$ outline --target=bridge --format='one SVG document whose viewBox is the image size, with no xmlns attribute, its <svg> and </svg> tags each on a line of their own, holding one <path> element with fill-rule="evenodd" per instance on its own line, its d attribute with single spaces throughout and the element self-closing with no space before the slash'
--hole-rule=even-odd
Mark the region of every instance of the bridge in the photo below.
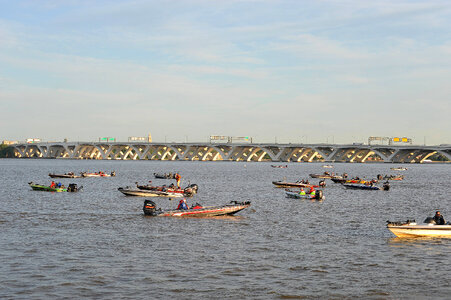
<svg viewBox="0 0 451 300">
<path fill-rule="evenodd" d="M 371 161 L 376 161 L 390 163 L 422 163 L 433 154 L 438 153 L 451 160 L 451 145 L 428 146 L 412 145 L 375 145 L 353 144 L 274 144 L 226 143 L 174 143 L 116 142 L 42 142 L 30 144 L 22 143 L 13 145 L 16 158 L 51 158 L 84 159 L 129 160 L 154 160 L 217 161 L 243 161 L 300 162 L 311 162 L 315 161 L 332 162 L 352 162 L 361 163 Z"/>
</svg>

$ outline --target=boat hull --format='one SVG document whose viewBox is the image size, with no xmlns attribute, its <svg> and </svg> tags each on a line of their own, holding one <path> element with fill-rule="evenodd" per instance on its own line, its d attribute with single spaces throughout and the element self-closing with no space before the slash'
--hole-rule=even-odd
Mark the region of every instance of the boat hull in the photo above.
<svg viewBox="0 0 451 300">
<path fill-rule="evenodd" d="M 167 197 L 174 198 L 185 197 L 184 194 L 180 193 L 173 193 L 160 191 L 146 190 L 134 189 L 118 188 L 118 190 L 122 193 L 127 196 L 150 197 Z"/>
<path fill-rule="evenodd" d="M 344 187 L 350 189 L 368 190 L 382 190 L 382 188 L 375 186 L 370 186 L 359 184 L 343 184 Z"/>
<path fill-rule="evenodd" d="M 318 188 L 319 186 L 320 185 L 315 185 L 302 183 L 298 183 L 292 182 L 294 183 L 289 182 L 275 181 L 271 182 L 277 187 L 284 188 L 292 187 L 296 187 L 300 188 L 303 187 L 307 188 L 311 187 Z"/>
<path fill-rule="evenodd" d="M 148 211 L 143 207 L 144 214 L 148 216 L 163 217 L 191 217 L 191 218 L 195 217 L 200 218 L 205 217 L 209 217 L 226 216 L 233 215 L 246 208 L 250 206 L 250 202 L 244 204 L 217 206 L 205 207 L 198 209 L 178 210 L 156 211 Z"/>
<path fill-rule="evenodd" d="M 403 225 L 397 226 L 391 225 L 387 225 L 387 228 L 395 235 L 402 238 L 409 237 L 434 237 L 447 238 L 451 238 L 451 225 Z"/>
<path fill-rule="evenodd" d="M 313 196 L 309 194 L 302 195 L 298 193 L 294 192 L 286 191 L 286 196 L 287 198 L 300 199 L 317 200 L 323 200 L 324 198 L 324 196 L 322 194 L 317 196 L 318 195 L 313 195 Z M 319 191 L 318 192 L 319 194 Z"/>
<path fill-rule="evenodd" d="M 319 174 L 309 174 L 309 176 L 313 178 L 326 179 L 341 179 L 344 177 L 335 175 Z"/>
<path fill-rule="evenodd" d="M 49 177 L 54 178 L 81 178 L 82 176 L 75 175 L 63 174 L 49 174 Z"/>
<path fill-rule="evenodd" d="M 103 174 L 87 173 L 82 173 L 82 176 L 80 177 L 112 177 L 112 175 L 108 174 Z"/>
<path fill-rule="evenodd" d="M 39 191 L 56 192 L 67 192 L 67 189 L 65 188 L 51 188 L 50 186 L 46 186 L 37 184 L 29 183 L 29 184 L 32 189 L 32 190 Z"/>
</svg>

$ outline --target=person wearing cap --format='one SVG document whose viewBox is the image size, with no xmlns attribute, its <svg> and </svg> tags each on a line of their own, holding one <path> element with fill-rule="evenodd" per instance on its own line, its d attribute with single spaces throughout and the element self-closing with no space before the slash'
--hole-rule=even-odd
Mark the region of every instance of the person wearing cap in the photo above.
<svg viewBox="0 0 451 300">
<path fill-rule="evenodd" d="M 445 225 L 445 221 L 443 217 L 440 212 L 441 211 L 436 211 L 436 213 L 434 217 L 433 218 L 434 222 L 435 220 L 436 225 Z"/>
<path fill-rule="evenodd" d="M 189 208 L 186 202 L 186 198 L 182 198 L 184 199 L 180 200 L 179 204 L 177 208 L 177 210 L 188 210 Z"/>
</svg>

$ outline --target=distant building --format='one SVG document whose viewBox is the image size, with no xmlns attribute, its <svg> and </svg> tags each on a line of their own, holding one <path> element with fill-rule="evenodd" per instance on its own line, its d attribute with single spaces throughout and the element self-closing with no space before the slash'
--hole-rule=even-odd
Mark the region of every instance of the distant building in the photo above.
<svg viewBox="0 0 451 300">
<path fill-rule="evenodd" d="M 12 141 L 4 140 L 2 141 L 2 145 L 10 145 L 17 144 L 20 142 L 16 141 Z"/>
</svg>

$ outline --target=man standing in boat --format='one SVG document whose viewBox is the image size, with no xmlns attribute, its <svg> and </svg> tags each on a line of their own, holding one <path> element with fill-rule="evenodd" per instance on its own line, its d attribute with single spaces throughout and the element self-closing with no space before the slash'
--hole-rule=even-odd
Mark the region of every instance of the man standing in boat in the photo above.
<svg viewBox="0 0 451 300">
<path fill-rule="evenodd" d="M 176 173 L 175 176 L 175 178 L 177 182 L 177 187 L 180 188 L 180 183 L 181 177 L 179 173 Z"/>
</svg>

